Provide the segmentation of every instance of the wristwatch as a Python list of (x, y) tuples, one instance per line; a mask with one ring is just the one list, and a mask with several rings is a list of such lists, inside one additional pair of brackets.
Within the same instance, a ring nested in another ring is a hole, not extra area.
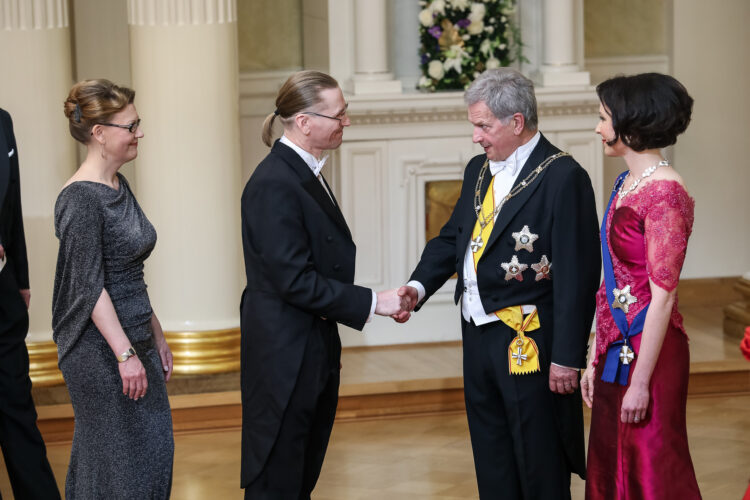
[(118, 363), (121, 363), (126, 361), (131, 357), (136, 356), (136, 352), (132, 346), (129, 349), (117, 357)]

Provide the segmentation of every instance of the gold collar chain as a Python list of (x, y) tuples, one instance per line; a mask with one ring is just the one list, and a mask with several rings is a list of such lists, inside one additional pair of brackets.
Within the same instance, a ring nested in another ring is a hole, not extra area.
[(506, 202), (518, 194), (535, 180), (542, 171), (558, 158), (571, 155), (566, 152), (559, 152), (547, 158), (540, 164), (522, 181), (514, 186), (510, 191), (497, 205), (489, 216), (485, 216), (482, 210), (481, 189), (483, 179), (488, 169), (489, 159), (486, 159), (480, 171), (475, 189), (474, 206), (478, 221), (482, 229), (487, 225), (490, 220), (493, 222)]

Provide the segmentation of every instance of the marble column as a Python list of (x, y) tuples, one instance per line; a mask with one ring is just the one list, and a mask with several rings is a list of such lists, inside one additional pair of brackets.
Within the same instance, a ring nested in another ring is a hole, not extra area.
[(244, 277), (241, 256), (239, 210), (241, 183), (240, 167), (236, 4), (234, 0), (173, 0), (168, 2), (149, 0), (128, 0), (132, 82), (145, 136), (140, 142), (136, 170), (138, 200), (158, 232), (157, 246), (146, 264), (146, 278), (153, 307), (162, 324), (175, 356), (175, 372), (180, 373), (211, 373), (239, 369), (239, 300)]
[(588, 71), (583, 71), (579, 65), (577, 54), (578, 31), (583, 29), (582, 23), (577, 21), (580, 17), (577, 12), (577, 0), (543, 0), (543, 46), (542, 65), (536, 79), (543, 86), (578, 86), (590, 84), (590, 77)]
[[(54, 234), (53, 213), (55, 201), (61, 187), (77, 167), (76, 144), (70, 135), (63, 112), (63, 103), (72, 84), (72, 71), (68, 4), (67, 0), (0, 0), (0, 65), (2, 76), (0, 87), (0, 106), (12, 114), (19, 153), (23, 212), (31, 281), (30, 332), (27, 340), (34, 370), (39, 348), (46, 352), (42, 369), (44, 376), (57, 379), (55, 346), (51, 341), (51, 312), (52, 292), (58, 244)], [(35, 378), (35, 384), (42, 379)]]
[(388, 40), (387, 5), (386, 0), (355, 0), (354, 14), (355, 18), (355, 71), (352, 82), (352, 87), (355, 94), (393, 93), (401, 93), (401, 81), (394, 79), (394, 74), (389, 71), (388, 50)]

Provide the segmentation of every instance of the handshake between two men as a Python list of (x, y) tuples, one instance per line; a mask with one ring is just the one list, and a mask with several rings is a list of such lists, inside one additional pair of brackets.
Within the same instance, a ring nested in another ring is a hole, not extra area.
[(379, 315), (392, 317), (397, 323), (404, 323), (410, 318), (411, 314), (418, 302), (418, 292), (414, 287), (408, 286), (402, 286), (402, 287), (377, 293), (377, 301), (375, 313)]

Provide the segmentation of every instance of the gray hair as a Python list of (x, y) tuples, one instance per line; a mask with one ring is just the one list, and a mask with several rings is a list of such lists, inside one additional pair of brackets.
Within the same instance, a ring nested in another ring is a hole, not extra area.
[(505, 67), (487, 70), (477, 77), (466, 91), (464, 97), (465, 103), (470, 106), (482, 101), (498, 119), (506, 119), (516, 113), (521, 113), (524, 117), (526, 130), (536, 130), (538, 125), (537, 108), (533, 82), (522, 74), (511, 68)]

